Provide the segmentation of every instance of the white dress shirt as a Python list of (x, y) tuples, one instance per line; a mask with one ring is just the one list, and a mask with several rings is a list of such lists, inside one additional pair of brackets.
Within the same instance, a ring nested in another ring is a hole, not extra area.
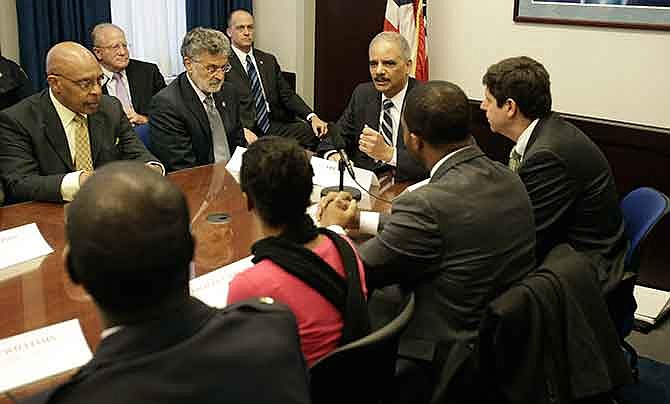
[(518, 139), (514, 147), (515, 151), (519, 154), (519, 158), (522, 162), (529, 139), (539, 120), (540, 119), (534, 119), (529, 125), (522, 133)]
[(393, 148), (393, 154), (391, 160), (385, 163), (393, 166), (397, 166), (397, 153), (398, 131), (400, 124), (401, 112), (408, 87), (408, 83), (406, 83), (402, 90), (392, 97), (388, 98), (382, 94), (382, 106), (380, 110), (379, 121), (380, 134), (383, 136), (382, 127), (384, 111), (383, 106), (385, 100), (390, 99), (393, 103), (393, 107), (389, 109), (393, 124), (392, 131), (392, 139), (389, 139)]

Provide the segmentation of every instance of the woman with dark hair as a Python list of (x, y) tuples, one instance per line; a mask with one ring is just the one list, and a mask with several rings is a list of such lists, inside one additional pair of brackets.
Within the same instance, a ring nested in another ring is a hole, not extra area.
[(294, 139), (266, 136), (253, 143), (244, 154), (240, 175), (240, 183), (249, 210), (255, 214), (255, 222), (264, 238), (252, 246), (255, 266), (237, 276), (229, 285), (228, 304), (254, 296), (269, 296), (289, 306), (297, 317), (302, 349), (309, 365), (341, 345), (362, 337), (369, 332), (369, 324), (363, 266), (351, 241), (329, 230), (317, 227), (306, 213), (312, 190), (312, 167), (302, 147)]

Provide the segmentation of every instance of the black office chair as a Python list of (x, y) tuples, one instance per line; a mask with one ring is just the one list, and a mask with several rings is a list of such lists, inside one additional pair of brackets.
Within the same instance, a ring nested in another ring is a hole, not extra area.
[(314, 363), (310, 369), (310, 386), (313, 404), (357, 402), (361, 403), (382, 403), (393, 381), (395, 375), (397, 352), (400, 335), (406, 327), (414, 311), (414, 295), (411, 293), (406, 296), (406, 302), (400, 314), (387, 324), (368, 335), (360, 339), (340, 347)]

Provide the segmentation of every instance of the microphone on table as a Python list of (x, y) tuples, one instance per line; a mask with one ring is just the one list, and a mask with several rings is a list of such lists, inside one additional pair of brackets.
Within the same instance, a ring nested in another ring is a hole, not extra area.
[(362, 197), (361, 191), (354, 187), (344, 185), (344, 171), (347, 170), (352, 179), (355, 180), (355, 173), (351, 163), (344, 151), (345, 143), (339, 127), (331, 122), (328, 125), (328, 135), (335, 147), (336, 152), (339, 154), (340, 158), (338, 162), (339, 180), (339, 185), (326, 187), (322, 189), (321, 194), (322, 197), (331, 192), (340, 192), (342, 191), (350, 193), (353, 200), (360, 201)]

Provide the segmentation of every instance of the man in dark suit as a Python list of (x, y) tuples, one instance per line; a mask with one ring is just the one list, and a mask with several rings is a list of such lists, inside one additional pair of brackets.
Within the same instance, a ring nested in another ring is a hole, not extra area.
[(377, 35), (371, 42), (369, 48), (369, 64), (372, 81), (358, 85), (354, 91), (347, 107), (337, 123), (342, 132), (342, 139), (327, 138), (319, 147), (319, 152), (324, 154), (324, 158), (339, 159), (339, 154), (334, 152), (334, 148), (344, 148), (347, 155), (357, 166), (380, 173), (394, 171), (396, 180), (419, 180), (427, 177), (428, 173), (422, 165), (408, 153), (403, 141), (400, 120), (405, 104), (405, 97), (417, 83), (409, 75), (412, 65), (410, 49), (406, 40), (400, 34), (392, 32), (384, 32)]
[(240, 119), (240, 107), (238, 95), (232, 85), (224, 82), (224, 77), (230, 70), (230, 44), (225, 35), (220, 31), (198, 27), (187, 33), (182, 43), (181, 52), (186, 72), (181, 73), (170, 85), (156, 95), (152, 101), (150, 118), (151, 138), (150, 148), (164, 163), (169, 171), (228, 160), (238, 145), (244, 147), (256, 138), (255, 134), (243, 128)]
[(136, 126), (148, 123), (148, 114), (150, 101), (155, 94), (166, 86), (165, 81), (157, 65), (129, 58), (128, 44), (122, 29), (115, 25), (108, 23), (103, 23), (95, 26), (91, 33), (91, 40), (93, 44), (93, 51), (101, 66), (105, 77), (105, 83), (103, 87), (103, 93), (117, 97), (121, 102), (131, 123)]
[(606, 158), (596, 145), (580, 130), (551, 111), (551, 98), (549, 74), (541, 63), (527, 57), (513, 57), (490, 66), (483, 78), (485, 93), (481, 108), (485, 111), (492, 130), (516, 142), (510, 158), (510, 168), (517, 172), (524, 183), (533, 205), (537, 234), (537, 255), (540, 260), (556, 245), (566, 243), (591, 258), (597, 271), (597, 275), (604, 292), (610, 291), (622, 279), (624, 259), (628, 246), (624, 233), (623, 219), (612, 173)]
[(67, 210), (66, 230), (67, 244), (65, 255), (67, 272), (74, 283), (82, 285), (92, 298), (100, 313), (103, 326), (102, 339), (92, 360), (81, 368), (66, 384), (34, 398), (34, 402), (63, 403), (309, 403), (309, 392), (304, 359), (301, 353), (295, 317), (286, 307), (266, 298), (247, 300), (220, 310), (212, 308), (189, 296), (189, 264), (193, 258), (194, 241), (190, 231), (190, 215), (184, 195), (168, 180), (136, 163), (125, 162), (112, 164), (98, 172), (83, 186), (79, 195)]
[[(430, 178), (394, 200), (391, 215), (381, 215), (371, 212), (357, 212), (356, 204), (347, 193), (331, 193), (322, 200), (320, 221), (322, 225), (336, 224), (370, 230), (378, 234), (359, 248), (366, 270), (367, 280), (371, 288), (396, 283), (415, 292), (417, 305), (406, 331), (401, 338), (399, 354), (410, 359), (425, 373), (421, 380), (427, 384), (418, 394), (435, 394), (432, 402), (443, 402), (444, 398), (472, 397), (477, 389), (473, 385), (471, 362), (472, 345), (476, 342), (479, 324), (485, 307), (496, 296), (530, 272), (534, 266), (535, 233), (530, 202), (520, 179), (505, 167), (487, 158), (469, 135), (470, 109), (467, 97), (459, 87), (451, 83), (435, 81), (417, 87), (408, 95), (403, 116), (403, 136), (406, 147), (430, 172)], [(411, 402), (427, 402), (429, 398), (416, 396)]]
[(303, 147), (314, 150), (318, 144), (319, 138), (327, 133), (327, 124), (318, 117), (314, 112), (295, 92), (284, 78), (276, 58), (271, 54), (253, 48), (254, 34), (254, 17), (245, 10), (235, 10), (230, 14), (227, 32), (232, 42), (233, 54), (230, 58), (231, 72), (226, 77), (226, 81), (234, 85), (240, 95), (241, 120), (244, 126), (260, 136), (269, 134), (296, 138)]
[(102, 72), (93, 54), (81, 45), (73, 42), (64, 42), (54, 46), (47, 54), (47, 77), (49, 88), (26, 99), (10, 108), (0, 112), (0, 173), (4, 180), (8, 203), (35, 200), (60, 202), (72, 200), (82, 184), (94, 170), (111, 161), (118, 160), (140, 160), (162, 172), (162, 167), (137, 138), (118, 100), (101, 94)]
[(26, 74), (20, 66), (11, 60), (0, 55), (0, 110), (4, 109), (13, 105), (32, 94), (33, 92), (31, 84)]

